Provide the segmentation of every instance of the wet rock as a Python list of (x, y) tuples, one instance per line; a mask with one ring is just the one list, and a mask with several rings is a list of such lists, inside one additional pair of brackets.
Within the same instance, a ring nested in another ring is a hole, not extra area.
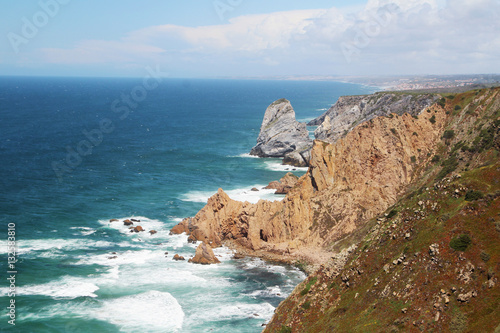
[(134, 224), (131, 220), (127, 219), (123, 221), (123, 222), (125, 226), (129, 226)]
[(189, 262), (200, 264), (212, 264), (221, 263), (218, 259), (214, 254), (212, 249), (210, 245), (204, 242), (203, 242), (197, 247), (195, 255), (192, 259), (189, 259)]
[(120, 220), (116, 219), (110, 219), (109, 222), (117, 222)]
[(151, 230), (148, 232), (152, 235), (157, 233), (157, 231), (155, 230)]
[(184, 257), (179, 255), (180, 254), (175, 254), (173, 258), (173, 260), (180, 261), (184, 261), (185, 259)]
[(260, 191), (255, 187), (254, 186), (251, 190), (251, 191), (256, 192)]
[(140, 226), (136, 226), (133, 230), (135, 232), (137, 232), (135, 233), (146, 231), (141, 227), (143, 226), (138, 225)]

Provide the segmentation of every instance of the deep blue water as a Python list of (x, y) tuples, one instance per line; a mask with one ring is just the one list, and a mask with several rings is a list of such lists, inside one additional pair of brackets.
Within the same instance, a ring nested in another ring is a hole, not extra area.
[[(250, 158), (245, 155), (255, 143), (266, 107), (275, 100), (285, 97), (291, 101), (299, 121), (305, 121), (320, 115), (342, 95), (370, 93), (370, 89), (362, 86), (335, 82), (309, 82), (163, 79), (155, 89), (145, 90), (142, 79), (0, 77), (0, 221), (2, 228), (0, 270), (4, 275), (8, 270), (8, 223), (15, 224), (17, 250), (16, 297), (9, 297), (6, 279), (0, 286), (0, 302), (4, 308), (0, 321), (0, 329), (17, 332), (260, 332), (262, 324), (271, 318), (274, 309), (304, 276), (294, 268), (266, 263), (257, 259), (232, 260), (228, 249), (216, 249), (223, 263), (219, 265), (201, 266), (170, 260), (175, 252), (188, 257), (194, 254), (195, 245), (188, 245), (184, 236), (168, 236), (168, 230), (182, 218), (195, 215), (209, 196), (222, 186), (233, 198), (255, 201), (260, 197), (274, 200), (279, 198), (265, 191), (251, 192), (252, 187), (262, 187), (288, 172), (277, 160)], [(121, 222), (109, 223), (110, 218), (131, 218), (139, 219), (146, 230), (156, 229), (158, 234), (131, 234)], [(8, 325), (8, 306), (11, 299), (16, 301), (16, 326)], [(299, 175), (305, 170), (294, 170)]]

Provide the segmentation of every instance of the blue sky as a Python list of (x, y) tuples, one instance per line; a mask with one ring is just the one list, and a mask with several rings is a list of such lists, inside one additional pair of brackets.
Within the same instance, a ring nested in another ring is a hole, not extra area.
[(145, 67), (159, 67), (171, 77), (209, 77), (299, 75), (346, 75), (498, 73), (500, 66), (500, 5), (499, 0), (358, 0), (354, 1), (228, 0), (168, 1), (164, 0), (134, 1), (61, 0), (15, 1), (0, 0), (0, 75), (113, 76), (143, 76)]

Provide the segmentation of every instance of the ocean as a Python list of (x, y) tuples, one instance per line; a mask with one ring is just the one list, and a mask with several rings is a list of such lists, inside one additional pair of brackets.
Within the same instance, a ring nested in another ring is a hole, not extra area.
[[(234, 199), (255, 202), (260, 199), (279, 200), (283, 198), (261, 188), (291, 171), (301, 176), (307, 169), (280, 165), (280, 160), (252, 158), (247, 154), (255, 144), (265, 110), (269, 104), (280, 98), (290, 99), (299, 121), (308, 121), (322, 114), (342, 95), (373, 93), (374, 88), (338, 82), (180, 79), (128, 78), (0, 77), (0, 227), (0, 270), (5, 277), (0, 284), (0, 331), (9, 332), (260, 332), (278, 305), (306, 276), (296, 268), (252, 258), (234, 259), (231, 250), (224, 248), (214, 249), (222, 264), (205, 266), (172, 260), (174, 253), (188, 258), (194, 255), (196, 244), (188, 244), (186, 235), (169, 235), (169, 229), (186, 217), (195, 215), (218, 188), (222, 188)], [(139, 220), (146, 232), (133, 233), (120, 221), (129, 218)], [(256, 192), (249, 190), (254, 187), (262, 190)], [(115, 217), (121, 222), (108, 222)]]

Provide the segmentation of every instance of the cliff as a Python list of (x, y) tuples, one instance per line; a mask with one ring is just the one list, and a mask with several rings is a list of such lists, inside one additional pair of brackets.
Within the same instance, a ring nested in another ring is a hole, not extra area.
[(437, 95), (429, 94), (393, 93), (375, 93), (377, 94), (362, 96), (346, 96), (340, 97), (334, 105), (321, 116), (309, 122), (309, 126), (320, 125), (315, 131), (315, 138), (330, 142), (334, 142), (341, 137), (350, 131), (356, 126), (364, 122), (379, 116), (387, 116), (391, 114), (402, 115), (406, 113), (416, 116), (434, 103), (438, 99)]
[(420, 172), (404, 194), (397, 197), (396, 203), (384, 212), (366, 220), (364, 232), (355, 232), (344, 239), (342, 257), (333, 256), (296, 288), (288, 298), (280, 304), (264, 332), (500, 332), (500, 122), (500, 88), (473, 91), (443, 98), (439, 102), (443, 107), (445, 131), (437, 140), (432, 158), (419, 163)]
[(285, 99), (281, 99), (274, 102), (266, 109), (258, 138), (256, 146), (252, 148), (250, 154), (261, 157), (287, 157), (286, 163), (298, 166), (305, 166), (308, 164), (309, 156), (307, 152), (312, 146), (312, 141), (306, 128), (306, 124), (296, 121), (295, 117), (295, 113), (289, 101)]
[(245, 253), (264, 255), (286, 261), (303, 260), (319, 263), (324, 259), (320, 254), (331, 249), (336, 242), (363, 225), (364, 221), (380, 213), (392, 205), (419, 173), (420, 166), (434, 154), (435, 146), (443, 131), (446, 115), (440, 107), (433, 107), (416, 119), (410, 115), (381, 117), (370, 120), (357, 127), (345, 137), (332, 144), (316, 140), (312, 149), (309, 170), (281, 202), (260, 201), (255, 204), (238, 202), (231, 199), (221, 189), (209, 199), (207, 204), (189, 223), (202, 235), (196, 239), (214, 244), (229, 243)]
[(381, 332), (416, 331), (463, 332), (468, 331), (495, 332), (500, 329), (500, 289), (498, 279), (500, 264), (500, 88), (479, 90), (443, 97), (418, 115), (402, 114), (377, 117), (363, 122), (332, 143), (316, 140), (312, 149), (309, 169), (281, 202), (260, 201), (254, 204), (232, 200), (220, 189), (194, 218), (187, 219), (174, 228), (178, 232), (186, 231), (195, 239), (218, 245), (224, 243), (243, 253), (293, 263), (307, 262), (310, 274), (277, 309), (265, 332)]

